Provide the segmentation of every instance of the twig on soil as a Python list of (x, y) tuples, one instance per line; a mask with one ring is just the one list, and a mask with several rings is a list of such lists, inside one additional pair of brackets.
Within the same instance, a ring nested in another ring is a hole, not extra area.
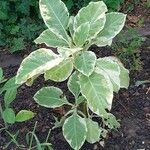
[(127, 108), (119, 101), (118, 101), (121, 106), (128, 112)]
[(146, 93), (147, 95), (150, 91), (150, 87), (149, 87)]

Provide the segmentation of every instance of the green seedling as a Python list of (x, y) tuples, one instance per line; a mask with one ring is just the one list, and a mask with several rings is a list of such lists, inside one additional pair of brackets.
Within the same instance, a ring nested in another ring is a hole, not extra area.
[(18, 140), (20, 135), (18, 130), (15, 134), (13, 134), (6, 130), (7, 135), (10, 137), (10, 141), (6, 144), (4, 148), (7, 149), (11, 146), (11, 144), (15, 145), (19, 150), (26, 150), (24, 149), (33, 150), (35, 149), (40, 150), (45, 150), (47, 147), (47, 150), (53, 150), (50, 143), (48, 143), (48, 142), (50, 135), (51, 131), (50, 129), (45, 140), (43, 143), (40, 142), (35, 132), (36, 132), (37, 122), (36, 122), (34, 126), (33, 131), (29, 131), (27, 132), (25, 140), (27, 145), (26, 146), (22, 144), (21, 143), (20, 145)]
[(35, 115), (32, 111), (24, 110), (19, 111), (16, 115), (14, 111), (11, 107), (11, 103), (16, 99), (17, 92), (17, 88), (18, 90), (19, 85), (15, 84), (15, 77), (13, 77), (8, 80), (4, 79), (3, 72), (2, 68), (0, 68), (0, 82), (1, 88), (0, 93), (3, 94), (4, 94), (4, 100), (3, 104), (4, 104), (2, 107), (2, 100), (0, 104), (1, 117), (2, 117), (5, 124), (6, 129), (8, 126), (8, 124), (14, 124), (16, 122), (22, 122), (30, 119), (34, 117)]

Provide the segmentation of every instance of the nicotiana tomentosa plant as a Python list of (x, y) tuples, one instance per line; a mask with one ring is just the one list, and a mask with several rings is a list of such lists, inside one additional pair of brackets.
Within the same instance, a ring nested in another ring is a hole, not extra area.
[[(127, 88), (129, 84), (129, 73), (118, 59), (114, 57), (97, 58), (94, 52), (88, 50), (91, 45), (95, 44), (101, 47), (107, 45), (111, 45), (113, 39), (122, 29), (124, 25), (126, 16), (125, 14), (115, 12), (107, 13), (107, 7), (103, 1), (95, 2), (90, 2), (89, 5), (81, 9), (76, 16), (70, 16), (66, 7), (61, 0), (40, 0), (40, 9), (43, 20), (48, 28), (34, 41), (39, 44), (44, 43), (50, 47), (57, 48), (58, 53), (54, 53), (52, 50), (44, 48), (39, 49), (33, 52), (27, 57), (23, 61), (17, 73), (16, 80), (16, 84), (21, 84), (26, 83), (27, 85), (31, 85), (34, 79), (38, 77), (40, 74), (44, 74), (45, 80), (52, 80), (58, 82), (62, 82), (69, 78), (67, 85), (70, 92), (74, 95), (75, 99), (74, 103), (69, 102), (61, 89), (52, 86), (48, 87), (44, 87), (37, 92), (34, 96), (34, 100), (40, 105), (49, 108), (55, 108), (64, 105), (71, 107), (70, 111), (66, 113), (63, 125), (63, 135), (72, 148), (76, 150), (79, 150), (86, 140), (91, 143), (94, 143), (104, 136), (105, 131), (102, 127), (105, 125), (110, 129), (119, 127), (119, 124), (113, 114), (109, 113), (112, 104), (113, 96), (113, 92), (118, 92), (120, 88)], [(91, 119), (96, 116), (102, 118), (103, 125), (101, 126), (96, 122)], [(83, 104), (85, 109), (79, 109), (78, 105)]]

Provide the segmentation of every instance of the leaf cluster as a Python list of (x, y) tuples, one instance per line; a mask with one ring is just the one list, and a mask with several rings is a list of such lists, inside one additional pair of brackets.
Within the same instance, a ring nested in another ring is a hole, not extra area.
[(41, 18), (39, 14), (38, 4), (38, 0), (14, 0), (10, 1), (6, 0), (1, 0), (0, 11), (0, 45), (9, 49), (11, 53), (25, 49), (26, 43), (28, 43), (37, 37), (37, 36), (44, 28), (44, 26), (41, 20)]
[(112, 0), (103, 0), (106, 4), (110, 12), (111, 11), (119, 11), (122, 7), (124, 3), (125, 0), (114, 0), (116, 1)]

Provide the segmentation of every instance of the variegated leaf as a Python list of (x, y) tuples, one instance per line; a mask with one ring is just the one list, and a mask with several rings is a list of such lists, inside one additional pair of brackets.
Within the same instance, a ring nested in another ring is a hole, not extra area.
[(110, 40), (103, 38), (98, 38), (92, 43), (94, 44), (98, 46), (98, 47), (111, 46), (112, 42), (113, 42), (112, 39), (108, 39)]
[(89, 2), (91, 3), (87, 6), (82, 8), (78, 13), (75, 18), (75, 27), (76, 29), (81, 25), (88, 22), (90, 25), (89, 37), (92, 38), (96, 37), (96, 36), (103, 28), (105, 24), (106, 19), (105, 12), (107, 12), (107, 7), (103, 1), (98, 1), (100, 2)]
[(86, 100), (84, 96), (79, 96), (79, 97), (75, 99), (76, 104), (77, 106), (84, 102), (86, 102)]
[(32, 86), (33, 83), (36, 78), (39, 78), (37, 77), (41, 74), (38, 74), (34, 76), (33, 77), (28, 79), (25, 84), (28, 86)]
[(107, 57), (103, 57), (105, 58), (101, 58), (97, 59), (97, 61), (96, 66), (99, 71), (99, 69), (105, 72), (109, 77), (113, 85), (113, 88), (115, 92), (118, 92), (120, 88), (120, 68), (118, 64), (112, 60), (111, 60)]
[[(106, 22), (104, 27), (102, 31), (98, 34), (97, 41), (99, 41), (99, 43), (102, 42), (106, 41), (110, 41), (112, 39), (121, 31), (124, 26), (126, 18), (126, 15), (122, 13), (112, 12), (107, 14), (106, 15)], [(97, 43), (98, 45), (98, 42)]]
[(93, 74), (88, 77), (83, 75), (80, 76), (80, 78), (79, 83), (81, 88), (81, 92), (87, 100), (89, 108), (95, 113), (100, 116), (107, 117), (107, 113), (105, 109), (109, 109), (110, 110), (112, 104), (113, 94), (113, 88), (111, 83), (110, 82), (109, 78), (104, 74), (99, 74), (94, 72)]
[(69, 14), (67, 8), (64, 3), (60, 0), (40, 0), (40, 11), (43, 19), (48, 28), (53, 32), (62, 38), (65, 38), (63, 39), (67, 41), (65, 42), (70, 42), (70, 40), (66, 30), (68, 26), (69, 18)]
[(88, 118), (86, 119), (87, 127), (87, 135), (86, 139), (89, 143), (94, 144), (94, 143), (99, 141), (100, 140), (100, 136), (101, 132), (100, 128), (97, 122), (92, 121), (90, 118)]
[(67, 83), (68, 88), (70, 91), (75, 97), (76, 98), (79, 96), (80, 92), (80, 87), (79, 82), (78, 73), (75, 71), (70, 77)]
[(120, 60), (115, 57), (108, 57), (108, 59), (112, 60), (118, 64), (120, 68), (120, 77), (119, 75), (120, 79), (120, 87), (122, 88), (126, 88), (126, 90), (129, 86), (130, 79), (129, 74), (129, 72), (120, 61)]
[(45, 76), (44, 74), (45, 80), (49, 80), (49, 79), (57, 82), (61, 82), (66, 80), (71, 74), (73, 70), (73, 63), (71, 58), (69, 59), (64, 60), (62, 63), (61, 63), (55, 67), (45, 72)]
[(67, 57), (66, 58), (76, 53), (77, 52), (82, 50), (82, 48), (65, 48), (61, 47), (57, 49), (58, 53), (63, 57)]
[(81, 24), (75, 31), (73, 37), (74, 43), (77, 45), (75, 46), (82, 47), (88, 39), (90, 27), (90, 25), (87, 21), (87, 23)]
[(65, 104), (68, 104), (68, 102), (66, 98), (63, 94), (63, 93), (59, 88), (53, 87), (44, 87), (38, 91), (34, 96), (34, 99), (36, 102), (37, 103), (41, 106), (43, 106), (49, 108), (56, 108), (61, 106)]
[(69, 31), (72, 37), (73, 37), (74, 31), (75, 30), (74, 27), (74, 19), (75, 21), (74, 16), (70, 16), (68, 27), (69, 27)]
[(104, 119), (104, 123), (107, 127), (108, 125), (108, 128), (112, 129), (116, 129), (120, 127), (120, 123), (118, 122), (116, 118), (113, 114), (109, 113), (108, 116), (108, 118)]
[(34, 41), (36, 44), (40, 44), (45, 43), (47, 46), (52, 47), (57, 47), (55, 48), (60, 47), (68, 47), (68, 43), (62, 38), (61, 38), (56, 34), (51, 31), (52, 30), (47, 29), (46, 30), (42, 32), (40, 36)]
[(73, 113), (73, 115), (66, 119), (63, 126), (63, 134), (65, 138), (71, 147), (75, 150), (79, 150), (81, 148), (85, 141), (86, 137), (87, 130), (86, 123), (85, 119), (81, 118), (77, 113)]
[(96, 57), (95, 53), (94, 53), (90, 51), (85, 51), (80, 53), (75, 57), (74, 61), (74, 65), (77, 70), (83, 74), (87, 76), (90, 76), (94, 70), (96, 62)]
[(22, 84), (28, 80), (29, 79), (35, 76), (35, 75), (42, 74), (46, 71), (51, 69), (52, 68), (56, 66), (61, 62), (63, 61), (63, 58), (58, 55), (57, 55), (50, 50), (42, 48), (43, 49), (39, 49), (33, 52), (23, 60), (17, 73), (16, 79), (16, 83), (18, 84)]

